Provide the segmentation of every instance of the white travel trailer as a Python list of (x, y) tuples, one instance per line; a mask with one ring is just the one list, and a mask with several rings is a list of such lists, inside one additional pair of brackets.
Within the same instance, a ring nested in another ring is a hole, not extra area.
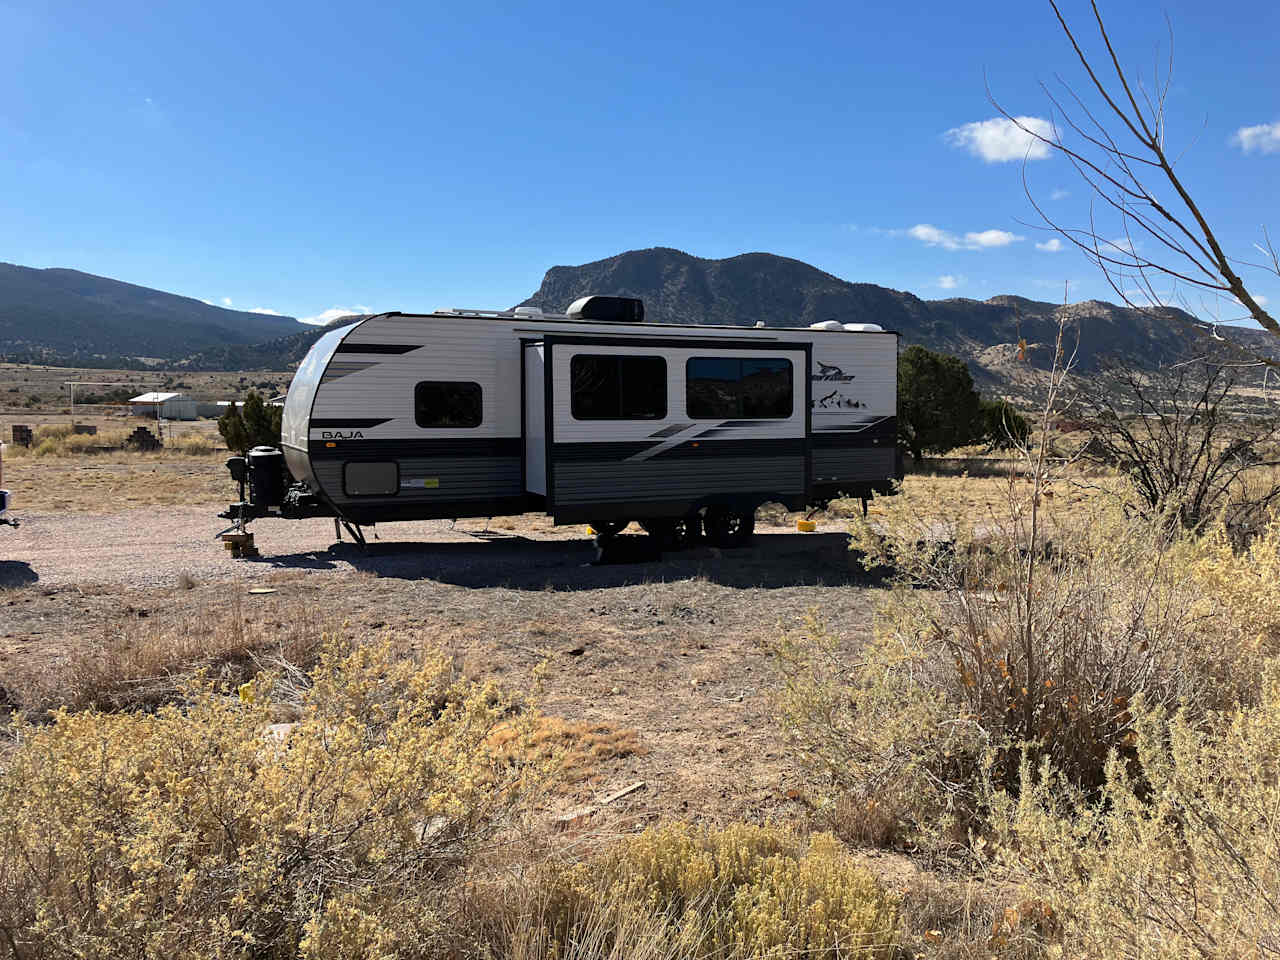
[(0, 442), (0, 526), (10, 526), (16, 529), (19, 525), (17, 520), (8, 517), (8, 510), (10, 506), (10, 495), (8, 491), (3, 488), (3, 444)]
[(264, 447), (228, 462), (233, 474), (253, 492), (222, 515), (242, 524), (258, 517), (332, 516), (361, 541), (359, 526), (387, 521), (510, 515), (539, 509), (559, 523), (589, 523), (605, 538), (635, 519), (667, 546), (676, 546), (704, 532), (711, 542), (729, 546), (750, 538), (757, 506), (776, 501), (796, 510), (840, 496), (866, 497), (889, 489), (902, 472), (895, 444), (897, 335), (873, 325), (842, 325), (831, 320), (805, 329), (645, 324), (640, 300), (585, 296), (560, 315), (523, 307), (508, 311), (440, 310), (424, 315), (387, 313), (331, 330), (317, 341), (299, 367), (284, 403), (281, 451)]

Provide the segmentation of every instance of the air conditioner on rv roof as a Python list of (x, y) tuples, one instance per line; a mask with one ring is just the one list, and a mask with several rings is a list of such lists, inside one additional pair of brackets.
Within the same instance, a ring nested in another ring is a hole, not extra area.
[(569, 319), (622, 323), (642, 323), (644, 319), (644, 304), (640, 299), (622, 297), (593, 295), (579, 298), (570, 305), (566, 312)]

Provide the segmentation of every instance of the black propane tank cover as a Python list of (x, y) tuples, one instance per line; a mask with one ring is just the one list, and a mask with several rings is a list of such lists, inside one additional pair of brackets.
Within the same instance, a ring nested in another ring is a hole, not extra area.
[(277, 448), (259, 445), (248, 452), (250, 491), (250, 502), (256, 506), (271, 507), (283, 505), (285, 490), (285, 465), (283, 453)]

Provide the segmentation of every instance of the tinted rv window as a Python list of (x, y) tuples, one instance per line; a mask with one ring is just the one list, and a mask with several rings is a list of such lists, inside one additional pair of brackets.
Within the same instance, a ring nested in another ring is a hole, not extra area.
[(426, 381), (417, 383), (415, 390), (415, 419), (418, 426), (432, 428), (466, 428), (479, 426), (482, 420), (482, 387), (476, 382)]
[(783, 419), (791, 416), (793, 409), (793, 381), (791, 361), (783, 358), (740, 358), (694, 357), (686, 362), (686, 403), (688, 416), (695, 419)]
[(388, 496), (397, 494), (399, 486), (399, 463), (393, 462), (347, 462), (344, 466), (344, 491), (349, 496)]
[(664, 358), (655, 356), (598, 355), (576, 355), (571, 360), (570, 367), (572, 416), (578, 420), (630, 420), (661, 419), (666, 416), (667, 404), (666, 364)]

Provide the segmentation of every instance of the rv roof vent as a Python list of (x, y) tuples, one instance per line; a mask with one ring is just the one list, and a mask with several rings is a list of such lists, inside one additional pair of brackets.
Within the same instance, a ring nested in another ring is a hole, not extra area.
[(543, 315), (541, 308), (530, 306), (519, 306), (513, 309), (514, 317), (529, 318), (541, 318)]
[(840, 331), (845, 328), (837, 321), (833, 320), (828, 320), (810, 324), (809, 329), (813, 330), (834, 331)]
[(640, 299), (622, 297), (593, 295), (580, 298), (574, 301), (566, 311), (568, 318), (576, 320), (590, 320), (619, 323), (642, 323), (644, 319), (644, 305)]
[(883, 332), (883, 327), (877, 324), (869, 323), (847, 323), (843, 325), (843, 329), (850, 332)]

